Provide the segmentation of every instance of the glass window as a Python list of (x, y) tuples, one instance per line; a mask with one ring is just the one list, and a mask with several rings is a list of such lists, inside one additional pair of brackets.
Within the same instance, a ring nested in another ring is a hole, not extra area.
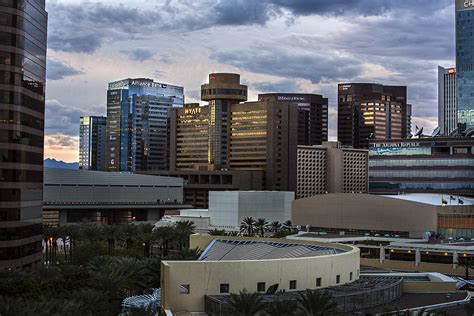
[(264, 292), (265, 290), (265, 282), (260, 282), (258, 283), (257, 284), (257, 291), (260, 292)]
[(336, 284), (339, 284), (340, 282), (340, 275), (337, 275), (336, 278)]
[(180, 294), (190, 294), (190, 285), (188, 284), (180, 284), (179, 287)]
[(295, 280), (291, 280), (289, 283), (289, 287), (290, 291), (292, 289), (296, 289), (297, 285), (297, 281)]
[(318, 277), (320, 278), (316, 278), (316, 287), (320, 287), (322, 284), (322, 278)]
[(220, 293), (222, 294), (229, 293), (229, 284), (220, 284)]

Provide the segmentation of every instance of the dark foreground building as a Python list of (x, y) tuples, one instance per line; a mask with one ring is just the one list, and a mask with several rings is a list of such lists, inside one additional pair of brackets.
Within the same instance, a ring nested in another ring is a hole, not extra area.
[(45, 79), (47, 26), (47, 17), (44, 0), (2, 0), (0, 4), (0, 167), (0, 268), (13, 268), (31, 265), (42, 259), (42, 239), (41, 228), (43, 164)]
[(452, 138), (446, 137), (426, 137), (428, 138), (412, 139), (372, 140), (369, 149), (369, 192), (377, 194), (422, 193), (441, 193), (451, 195), (459, 195), (474, 196), (474, 137), (464, 137)]
[(408, 123), (410, 111), (407, 111), (407, 93), (406, 86), (386, 86), (378, 84), (368, 83), (347, 83), (338, 85), (338, 140), (345, 146), (356, 148), (368, 148), (370, 139), (379, 139), (406, 138), (409, 133), (410, 124)]

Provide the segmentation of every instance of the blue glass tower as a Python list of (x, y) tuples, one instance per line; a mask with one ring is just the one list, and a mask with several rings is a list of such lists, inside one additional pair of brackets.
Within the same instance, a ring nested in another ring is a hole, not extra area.
[(183, 106), (184, 100), (183, 87), (169, 85), (155, 82), (151, 79), (127, 79), (109, 83), (107, 95), (107, 170), (112, 171), (141, 171), (164, 170), (168, 169), (167, 158), (168, 139), (167, 135), (168, 127), (168, 110), (173, 106)]
[(460, 132), (464, 131), (468, 134), (474, 134), (474, 0), (456, 0), (456, 53), (457, 83), (457, 108), (458, 125)]

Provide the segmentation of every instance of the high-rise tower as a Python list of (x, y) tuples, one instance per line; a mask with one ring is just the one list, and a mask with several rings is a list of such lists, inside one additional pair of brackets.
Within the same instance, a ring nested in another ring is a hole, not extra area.
[(209, 140), (208, 151), (208, 163), (217, 169), (226, 168), (228, 161), (228, 114), (230, 105), (247, 100), (247, 86), (240, 84), (240, 75), (229, 73), (211, 73), (209, 76), (209, 83), (201, 85), (201, 100), (209, 102), (209, 118), (208, 125)]
[(457, 129), (457, 117), (456, 94), (456, 68), (445, 68), (438, 65), (438, 121), (440, 134), (447, 136)]
[(110, 83), (107, 93), (107, 170), (112, 171), (144, 171), (167, 170), (168, 140), (168, 111), (173, 106), (182, 106), (184, 101), (183, 88), (166, 84), (155, 82), (151, 79), (127, 79)]
[(79, 169), (105, 171), (106, 161), (105, 153), (106, 151), (106, 118), (99, 116), (86, 116), (80, 118), (79, 143)]
[(470, 134), (474, 134), (474, 0), (456, 0), (456, 61), (457, 109), (458, 131), (462, 133)]
[(43, 161), (46, 50), (47, 40), (47, 14), (44, 0), (5, 0), (0, 2), (0, 65), (2, 74), (0, 78), (0, 268), (13, 268), (31, 265), (40, 261), (42, 257), (42, 233), (41, 229), (42, 211)]

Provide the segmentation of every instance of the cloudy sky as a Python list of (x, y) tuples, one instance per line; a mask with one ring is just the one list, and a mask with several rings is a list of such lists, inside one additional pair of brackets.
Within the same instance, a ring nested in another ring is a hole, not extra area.
[(249, 86), (249, 100), (254, 100), (259, 92), (303, 92), (323, 94), (330, 101), (330, 139), (336, 139), (337, 98), (337, 82), (371, 82), (408, 85), (408, 102), (413, 103), (414, 123), (425, 127), (429, 133), (437, 124), (437, 65), (454, 66), (454, 5), (452, 0), (169, 0), (107, 0), (101, 1), (63, 0), (47, 0), (47, 9), (49, 13), (45, 156), (68, 161), (77, 161), (79, 118), (83, 115), (105, 115), (107, 82), (130, 77), (150, 77), (160, 82), (184, 86), (187, 102), (199, 101), (199, 90), (210, 72), (236, 72), (241, 74), (241, 80)]

